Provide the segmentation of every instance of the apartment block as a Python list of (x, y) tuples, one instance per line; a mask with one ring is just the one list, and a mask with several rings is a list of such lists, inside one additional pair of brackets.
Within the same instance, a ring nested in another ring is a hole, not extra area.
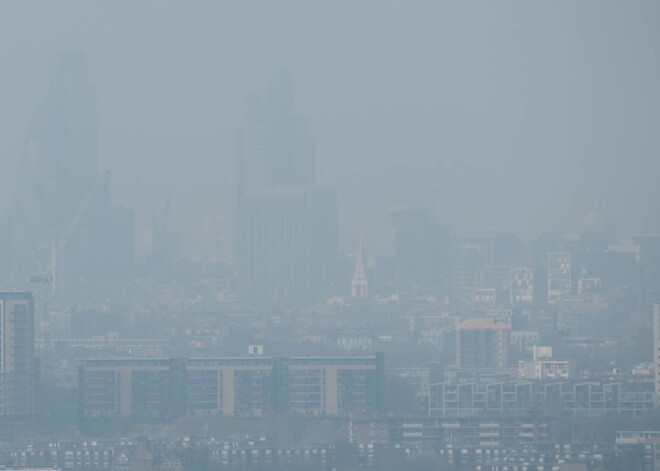
[(79, 411), (82, 419), (169, 419), (181, 416), (184, 412), (185, 398), (185, 362), (177, 359), (123, 359), (94, 359), (82, 361), (78, 372)]
[(265, 357), (166, 359), (108, 359), (83, 361), (79, 369), (80, 412), (83, 419), (171, 419), (185, 414), (200, 416), (259, 417), (274, 411), (313, 416), (345, 416), (352, 412), (380, 412), (383, 406), (384, 366), (382, 353), (372, 357), (295, 357), (277, 358)]
[(34, 351), (35, 324), (34, 313), (34, 300), (31, 292), (23, 291), (6, 291), (0, 293), (0, 418), (7, 417), (23, 418), (34, 416), (35, 408), (35, 381), (36, 367)]
[(430, 388), (429, 415), (435, 417), (482, 417), (523, 416), (540, 413), (552, 417), (567, 416), (575, 417), (596, 416), (611, 413), (619, 415), (642, 416), (651, 412), (654, 408), (654, 395), (651, 383), (550, 381), (510, 381), (499, 383), (484, 383), (478, 382), (466, 383), (448, 382), (432, 384)]
[(458, 330), (457, 357), (459, 368), (504, 368), (508, 366), (508, 357), (510, 341), (510, 322), (493, 317), (469, 318), (460, 324)]

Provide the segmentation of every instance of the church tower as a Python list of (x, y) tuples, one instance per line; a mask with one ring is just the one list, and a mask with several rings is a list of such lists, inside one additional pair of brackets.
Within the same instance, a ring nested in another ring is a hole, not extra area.
[(365, 261), (362, 238), (360, 238), (359, 246), (357, 256), (356, 264), (353, 277), (351, 283), (351, 296), (357, 298), (366, 299), (368, 296), (368, 280), (366, 274)]

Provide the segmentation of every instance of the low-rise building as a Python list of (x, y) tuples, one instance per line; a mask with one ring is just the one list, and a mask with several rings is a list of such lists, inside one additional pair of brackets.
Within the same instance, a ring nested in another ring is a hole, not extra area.
[(258, 417), (272, 411), (315, 416), (345, 416), (352, 412), (381, 412), (383, 407), (384, 365), (382, 353), (371, 357), (292, 357), (278, 358), (259, 356), (239, 358), (149, 359), (110, 359), (84, 360), (79, 367), (79, 383), (80, 410), (83, 419), (171, 419), (185, 415)]
[(637, 469), (641, 471), (660, 471), (660, 431), (618, 431), (616, 438), (616, 449), (617, 461), (621, 469)]
[(519, 375), (520, 379), (569, 379), (571, 375), (570, 361), (552, 359), (552, 347), (545, 347), (533, 346), (533, 360), (529, 361), (519, 361)]
[(600, 382), (592, 381), (582, 382), (566, 380), (562, 381), (514, 381), (495, 383), (472, 382), (468, 383), (447, 382), (430, 385), (429, 415), (433, 417), (477, 417), (500, 416), (521, 416), (539, 414), (556, 417), (567, 416), (571, 417), (596, 416), (611, 413), (620, 415), (641, 416), (648, 414), (654, 409), (653, 383), (631, 382)]

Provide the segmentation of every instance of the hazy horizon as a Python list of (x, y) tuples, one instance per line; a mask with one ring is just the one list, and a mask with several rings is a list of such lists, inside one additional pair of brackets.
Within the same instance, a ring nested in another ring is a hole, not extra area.
[(195, 202), (198, 212), (220, 212), (231, 220), (236, 151), (236, 131), (246, 114), (246, 98), (264, 88), (282, 67), (293, 71), (295, 110), (308, 121), (316, 140), (317, 182), (338, 189), (340, 248), (350, 250), (362, 233), (371, 254), (389, 251), (387, 205), (403, 201), (425, 204), (434, 218), (458, 233), (498, 231), (517, 233), (529, 240), (547, 231), (587, 230), (599, 208), (621, 236), (660, 230), (658, 173), (660, 169), (660, 59), (658, 55), (660, 6), (657, 2), (422, 2), (404, 7), (403, 2), (350, 2), (350, 8), (302, 2), (213, 3), (140, 2), (134, 4), (67, 1), (3, 3), (0, 7), (0, 155), (4, 168), (0, 182), (0, 207), (8, 206), (28, 123), (47, 87), (52, 52), (78, 50), (87, 53), (90, 78), (98, 87), (99, 167), (111, 173), (111, 199), (148, 218), (153, 199), (162, 206), (166, 193), (172, 198), (172, 225), (178, 229), (201, 217), (182, 207)]

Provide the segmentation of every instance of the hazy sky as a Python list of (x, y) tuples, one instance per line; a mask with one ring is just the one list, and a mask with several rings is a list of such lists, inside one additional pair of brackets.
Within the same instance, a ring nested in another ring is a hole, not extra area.
[[(232, 195), (236, 129), (245, 114), (245, 97), (263, 88), (280, 68), (293, 70), (296, 109), (308, 118), (316, 137), (318, 181), (339, 188), (343, 243), (346, 247), (361, 231), (376, 249), (386, 246), (387, 204), (403, 200), (423, 202), (456, 232), (515, 231), (530, 239), (547, 230), (579, 229), (586, 214), (600, 205), (622, 235), (660, 227), (660, 1), (643, 1), (400, 1), (275, 2), (161, 1), (2, 1), (0, 7), (0, 202), (6, 204), (11, 195), (16, 163), (28, 121), (47, 85), (49, 55), (56, 50), (84, 50), (89, 54), (90, 74), (99, 89), (100, 167), (110, 170), (115, 186), (135, 189), (137, 183), (176, 185), (189, 192), (198, 184)], [(128, 205), (133, 192), (115, 193), (115, 200)]]

